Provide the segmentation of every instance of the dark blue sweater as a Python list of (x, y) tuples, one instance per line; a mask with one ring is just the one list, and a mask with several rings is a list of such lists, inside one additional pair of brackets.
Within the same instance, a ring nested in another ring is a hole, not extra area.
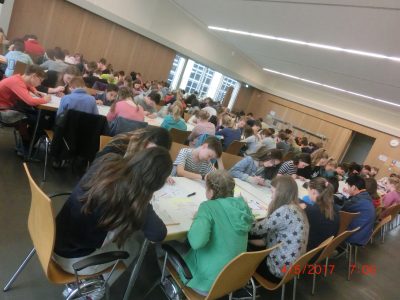
[(359, 245), (366, 245), (372, 233), (375, 219), (375, 209), (372, 202), (372, 198), (370, 196), (367, 191), (363, 191), (358, 194), (352, 197), (346, 201), (342, 209), (344, 211), (353, 213), (360, 212), (360, 215), (354, 218), (350, 225), (349, 224), (348, 230), (352, 230), (355, 228), (360, 227), (360, 229), (348, 238), (347, 242), (353, 243)]

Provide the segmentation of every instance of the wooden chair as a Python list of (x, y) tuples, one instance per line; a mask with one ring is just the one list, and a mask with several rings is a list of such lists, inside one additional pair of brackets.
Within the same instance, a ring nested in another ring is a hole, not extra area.
[(18, 61), (17, 61), (15, 65), (15, 66), (14, 70), (13, 75), (18, 74), (22, 75), (24, 74), (26, 69), (28, 65), (28, 64)]
[(112, 137), (110, 136), (100, 135), (99, 151), (103, 150), (106, 145), (111, 141)]
[(189, 148), (188, 146), (174, 142), (172, 142), (171, 147), (169, 151), (172, 161), (173, 160), (174, 162), (179, 152), (182, 148)]
[(347, 230), (348, 227), (354, 218), (360, 214), (361, 213), (351, 213), (343, 211), (340, 211), (339, 214), (340, 214), (339, 219), (339, 228), (338, 235), (339, 235)]
[(238, 155), (240, 151), (246, 144), (246, 143), (239, 141), (233, 141), (227, 148), (224, 152), (235, 155)]
[(183, 284), (177, 272), (170, 262), (168, 260), (168, 254), (165, 255), (163, 275), (164, 277), (165, 267), (169, 272), (188, 300), (207, 300), (218, 299), (229, 294), (229, 299), (232, 299), (232, 293), (237, 290), (243, 287), (251, 280), (253, 285), (253, 300), (255, 299), (256, 291), (252, 277), (258, 266), (265, 258), (265, 257), (275, 249), (281, 245), (279, 244), (267, 249), (260, 251), (242, 253), (230, 261), (221, 271), (215, 280), (207, 296), (203, 296)]
[[(328, 244), (332, 241), (333, 237), (330, 237), (323, 242), (317, 247), (315, 249), (311, 250), (300, 257), (295, 261), (287, 271), (282, 279), (279, 283), (274, 283), (266, 279), (261, 275), (257, 273), (254, 274), (254, 278), (259, 282), (261, 286), (268, 290), (272, 291), (277, 289), (282, 286), (281, 300), (284, 300), (285, 294), (285, 284), (292, 280), (294, 277), (293, 294), (293, 300), (295, 300), (296, 294), (297, 276), (301, 274), (299, 274), (312, 258), (325, 248)], [(300, 272), (294, 271), (296, 270), (300, 270)]]
[(189, 131), (185, 131), (179, 130), (175, 128), (171, 128), (170, 133), (172, 141), (181, 144), (186, 144), (186, 142), (191, 132)]
[(391, 217), (390, 229), (392, 229), (398, 226), (397, 222), (398, 220), (398, 216), (400, 212), (400, 204), (395, 204), (391, 206), (390, 207), (383, 211), (384, 215), (384, 216), (391, 215), (392, 219)]
[(234, 165), (242, 159), (243, 159), (243, 157), (235, 155), (230, 154), (225, 152), (223, 152), (221, 156), (223, 163), (225, 169), (227, 170), (231, 169)]
[(377, 224), (374, 229), (370, 239), (371, 244), (373, 244), (373, 239), (378, 232), (380, 232), (381, 236), (381, 242), (384, 243), (384, 230), (383, 230), (385, 225), (389, 223), (392, 219), (392, 216), (390, 215), (388, 215)]
[[(327, 276), (329, 259), (332, 255), (335, 249), (346, 240), (350, 236), (360, 229), (360, 227), (358, 227), (350, 231), (346, 231), (338, 235), (334, 238), (331, 241), (320, 254), (318, 258), (313, 262), (315, 268), (321, 262), (325, 260), (324, 278), (325, 277)], [(313, 272), (313, 281), (312, 290), (312, 294), (313, 296), (315, 292), (316, 276), (316, 272)]]
[[(124, 269), (125, 267), (121, 260), (129, 257), (128, 252), (118, 251), (114, 251), (92, 256), (86, 259), (81, 260), (76, 264), (74, 264), (75, 274), (68, 273), (59, 267), (52, 259), (55, 240), (55, 235), (56, 231), (54, 213), (52, 205), (52, 200), (40, 189), (31, 176), (26, 164), (24, 162), (24, 168), (29, 181), (32, 196), (31, 199), (31, 205), (28, 218), (28, 228), (34, 247), (13, 276), (3, 289), (4, 292), (8, 291), (18, 276), (35, 253), (37, 253), (39, 259), (40, 265), (49, 281), (58, 284), (65, 284), (74, 282), (78, 283), (80, 279), (89, 278), (113, 271), (116, 267)], [(78, 275), (78, 269), (82, 271), (82, 267), (112, 262), (116, 261), (113, 267), (108, 268), (102, 272), (88, 276), (84, 276)], [(79, 288), (71, 292), (67, 299), (71, 299), (75, 296), (79, 295), (80, 291)], [(97, 263), (88, 263), (89, 258)], [(55, 194), (53, 197), (67, 194)], [(104, 283), (105, 288), (109, 277)], [(99, 264), (99, 258), (103, 258)]]

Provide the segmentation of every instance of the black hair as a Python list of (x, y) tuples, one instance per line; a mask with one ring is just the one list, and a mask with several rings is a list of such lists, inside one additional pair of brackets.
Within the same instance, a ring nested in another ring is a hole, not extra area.
[(365, 180), (360, 175), (354, 174), (355, 175), (351, 175), (346, 181), (346, 183), (350, 186), (355, 186), (360, 190), (362, 190), (366, 188)]

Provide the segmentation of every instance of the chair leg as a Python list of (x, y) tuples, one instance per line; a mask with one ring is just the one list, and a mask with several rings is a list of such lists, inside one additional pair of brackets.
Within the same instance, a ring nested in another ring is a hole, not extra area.
[(250, 280), (252, 285), (252, 300), (256, 300), (256, 296), (257, 292), (254, 280), (251, 276)]
[(348, 245), (347, 243), (349, 251), (348, 256), (348, 273), (347, 280), (350, 280), (351, 270), (352, 253), (352, 247), (349, 243)]
[(327, 256), (325, 263), (324, 277), (326, 278), (327, 277), (328, 267), (328, 263), (329, 259)]
[(285, 298), (285, 284), (283, 284), (282, 287), (281, 296), (281, 300), (284, 300)]
[(384, 230), (382, 226), (381, 228), (381, 242), (383, 245), (384, 241)]
[(13, 283), (14, 282), (25, 267), (26, 265), (32, 257), (36, 252), (35, 248), (33, 248), (28, 255), (24, 260), (16, 272), (9, 281), (3, 289), (4, 292), (8, 291)]
[(43, 182), (47, 181), (46, 180), (46, 172), (47, 168), (48, 158), (49, 145), (50, 143), (47, 137), (45, 137), (45, 154), (44, 165), (43, 178)]
[[(229, 296), (229, 300), (232, 300), (233, 294), (234, 293), (230, 293)], [(254, 297), (253, 299), (255, 299)]]
[(292, 299), (295, 300), (296, 296), (297, 281), (297, 277), (295, 275), (294, 279), (293, 292)]
[(315, 291), (316, 279), (316, 272), (314, 272), (313, 275), (312, 291), (312, 295), (314, 295)]

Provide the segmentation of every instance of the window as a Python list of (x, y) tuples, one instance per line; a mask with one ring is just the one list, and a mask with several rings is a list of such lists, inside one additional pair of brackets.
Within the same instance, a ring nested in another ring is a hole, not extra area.
[(181, 55), (176, 55), (173, 62), (170, 72), (168, 76), (167, 82), (170, 86), (171, 89), (175, 89), (177, 85), (185, 64), (186, 59), (180, 56)]
[(214, 70), (210, 69), (203, 65), (196, 63), (193, 64), (193, 65), (185, 88), (186, 92), (191, 93), (198, 92), (198, 96), (200, 97), (204, 97), (207, 93), (210, 84), (214, 74)]
[(218, 89), (214, 100), (219, 102), (223, 100), (226, 94), (229, 87), (233, 87), (234, 88), (237, 84), (238, 82), (235, 80), (226, 76), (223, 76), (223, 78), (220, 84), (220, 85), (219, 89)]

